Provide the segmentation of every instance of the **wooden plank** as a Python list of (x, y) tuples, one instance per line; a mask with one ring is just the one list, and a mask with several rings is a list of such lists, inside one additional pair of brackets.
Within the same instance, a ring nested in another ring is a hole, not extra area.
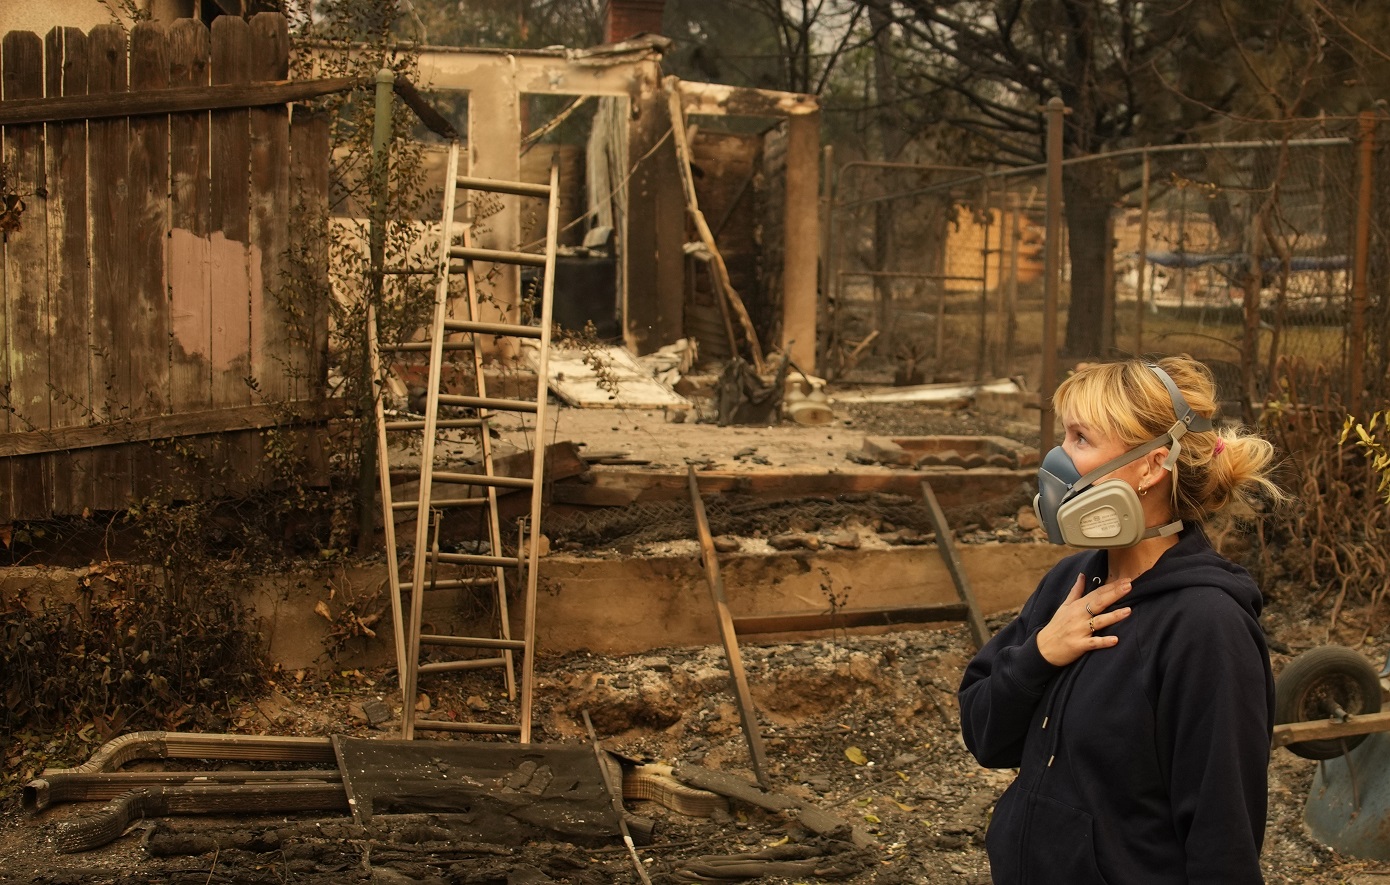
[[(91, 370), (91, 331), (92, 293), (88, 254), (87, 191), (87, 134), (84, 122), (48, 125), (46, 158), (48, 186), (48, 282), (52, 315), (49, 361), (54, 428), (84, 427), (88, 423), (93, 401)], [(54, 28), (46, 37), (46, 93), (50, 96), (82, 96), (87, 93), (88, 43), (86, 34), (77, 28)], [(76, 514), (90, 503), (94, 477), (93, 460), (88, 453), (54, 453), (49, 459), (55, 476), (53, 510), (55, 514)]]
[[(3, 233), (3, 270), (9, 332), (6, 343), (12, 430), (47, 429), (52, 426), (49, 388), (48, 331), (51, 314), (47, 281), (47, 234), (43, 132), (42, 126), (9, 126), (4, 129), (2, 159), (8, 170), (7, 191), (20, 197), (25, 206), (15, 228)], [(37, 34), (25, 31), (7, 32), (0, 47), (0, 98), (6, 101), (42, 97), (44, 89), (43, 43)], [(52, 466), (45, 459), (33, 458), (12, 465), (10, 496), (17, 511), (24, 513), (45, 512), (51, 509)]]
[[(177, 414), (213, 408), (211, 353), (212, 331), (212, 288), (209, 225), (211, 199), (209, 114), (199, 110), (170, 115), (170, 180), (169, 235), (166, 252), (166, 273), (169, 287), (171, 344), (170, 363), (170, 411)], [(205, 86), (210, 81), (211, 37), (205, 25), (194, 19), (179, 19), (168, 31), (169, 84), (176, 88)], [(213, 494), (213, 442), (207, 439), (190, 439), (179, 446), (188, 454), (176, 466), (180, 483), (201, 499)]]
[[(248, 110), (215, 110), (211, 115), (211, 140), (209, 246), (211, 256), (212, 306), (210, 347), (213, 407), (224, 408), (250, 405), (253, 399), (246, 380), (251, 374), (251, 261), (248, 254), (250, 141)], [(251, 32), (246, 21), (236, 16), (221, 16), (213, 20), (211, 31), (212, 52), (211, 79), (214, 84), (247, 83), (250, 77)], [(253, 457), (250, 436), (240, 434), (218, 441), (227, 458), (225, 493), (235, 494), (258, 486), (259, 465)]]
[(733, 682), (742, 725), (749, 748), (751, 761), (757, 782), (765, 789), (769, 786), (764, 748), (738, 645), (737, 636), (725, 598), (718, 562), (694, 467), (688, 467), (688, 482), (705, 572)]
[[(170, 117), (170, 240), (167, 267), (171, 306), (172, 361), (171, 370), (171, 410), (208, 409), (213, 404), (210, 353), (212, 339), (210, 253), (208, 241), (211, 196), (209, 130), (209, 114), (201, 112), (185, 112)], [(210, 34), (200, 21), (183, 18), (170, 27), (168, 45), (169, 80), (172, 85), (205, 84), (210, 76)]]
[(821, 612), (739, 617), (733, 619), (733, 627), (739, 635), (803, 632), (877, 626), (897, 626), (966, 621), (969, 614), (969, 608), (961, 602), (935, 605), (869, 609), (846, 609), (831, 613)]
[(936, 545), (951, 575), (959, 596), (968, 608), (967, 622), (977, 648), (983, 647), (991, 635), (982, 615), (971, 586), (955, 549), (952, 531), (930, 484), (924, 480), (921, 484), (923, 498), (936, 534)]
[[(304, 375), (303, 349), (292, 346), (289, 313), (282, 301), (287, 296), (284, 287), (290, 199), (289, 184), (290, 152), (288, 110), (283, 106), (253, 108), (249, 113), (250, 141), (250, 196), (249, 241), (252, 256), (251, 319), (251, 375), (256, 380), (257, 393), (268, 402), (279, 402), (289, 398), (290, 378)], [(252, 80), (281, 80), (288, 75), (288, 26), (285, 17), (276, 13), (259, 13), (250, 20), (251, 40), (250, 76)]]
[(342, 416), (345, 412), (342, 399), (333, 399), (284, 404), (265, 404), (147, 417), (85, 427), (57, 428), (47, 431), (0, 434), (0, 458), (82, 449), (117, 446), (190, 436), (219, 434), (270, 427), (279, 424), (289, 425), (317, 423)]
[[(129, 122), (123, 119), (93, 122), (88, 126), (89, 216), (91, 281), (94, 300), (92, 314), (92, 418), (97, 421), (127, 420), (132, 396), (129, 349), (124, 338), (128, 325), (130, 284), (128, 263), (130, 228), (129, 206), (123, 196), (129, 191)], [(88, 92), (95, 95), (127, 92), (127, 42), (125, 30), (115, 25), (100, 25), (89, 32)], [(94, 454), (91, 509), (110, 510), (125, 507), (132, 489), (129, 451), (113, 450)]]
[[(166, 278), (165, 251), (169, 230), (169, 119), (162, 115), (130, 119), (129, 191), (125, 207), (131, 218), (129, 249), (130, 312), (126, 316), (131, 362), (131, 419), (167, 414), (170, 409), (170, 308)], [(157, 91), (168, 87), (169, 69), (167, 34), (163, 25), (148, 21), (135, 24), (130, 37), (130, 90), (134, 92)], [(148, 446), (131, 446), (134, 497), (187, 498), (188, 491), (171, 488), (164, 455)]]
[[(883, 493), (919, 497), (922, 473), (914, 471), (837, 472), (833, 473), (769, 470), (756, 472), (700, 471), (700, 485), (709, 493), (742, 494), (772, 499), (834, 496), (849, 494)], [(622, 506), (636, 502), (665, 501), (688, 498), (683, 475), (673, 470), (646, 469), (636, 470), (597, 468), (592, 469), (585, 483), (556, 483), (551, 497), (555, 503), (588, 506)], [(1011, 494), (1035, 476), (1037, 471), (983, 468), (974, 470), (934, 474), (931, 481), (941, 504), (946, 507), (961, 506)]]
[(1311, 740), (1331, 740), (1378, 732), (1390, 731), (1390, 711), (1350, 716), (1342, 721), (1332, 719), (1274, 725), (1272, 736), (1272, 749)]
[(304, 333), (299, 343), (305, 352), (303, 377), (291, 379), (293, 399), (307, 399), (322, 395), (326, 388), (329, 312), (331, 293), (327, 270), (329, 262), (327, 243), (329, 216), (330, 119), (327, 114), (295, 111), (291, 127), (291, 185), (293, 196), (291, 234), (295, 251), (303, 256), (302, 267), (296, 267), (302, 301)]
[(35, 99), (5, 103), (0, 109), (0, 125), (10, 125), (73, 122), (227, 109), (244, 109), (285, 104), (352, 90), (362, 83), (358, 77), (333, 78), (161, 89), (156, 92), (102, 96)]

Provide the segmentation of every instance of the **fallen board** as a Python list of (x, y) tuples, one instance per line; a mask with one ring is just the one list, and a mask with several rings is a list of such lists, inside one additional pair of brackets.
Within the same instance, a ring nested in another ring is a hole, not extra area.
[(581, 845), (607, 845), (618, 840), (621, 828), (592, 749), (586, 746), (523, 745), (461, 741), (418, 741), (363, 739), (335, 736), (333, 740), (352, 812), (358, 823), (367, 823), (373, 815), (423, 813), (447, 814), (456, 832), (462, 826), (472, 830), (468, 837), (484, 843), (519, 845), (530, 841), (560, 839)]

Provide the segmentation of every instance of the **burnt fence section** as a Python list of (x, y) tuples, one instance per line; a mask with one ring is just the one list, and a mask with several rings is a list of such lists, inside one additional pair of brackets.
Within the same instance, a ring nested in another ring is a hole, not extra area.
[(194, 20), (81, 30), (58, 28), (45, 35), (11, 31), (0, 43), (0, 113), (4, 168), (0, 292), (4, 355), (0, 363), (0, 522), (121, 509), (147, 496), (198, 498), (243, 494), (269, 483), (266, 445), (294, 449), (314, 471), (318, 458), (311, 435), (283, 434), (268, 443), (268, 429), (323, 421), (328, 304), (283, 304), (282, 287), (290, 250), (327, 215), (328, 121), (290, 103), (289, 84), (289, 35), (284, 17), (265, 13), (250, 19), (219, 16), (211, 29)]

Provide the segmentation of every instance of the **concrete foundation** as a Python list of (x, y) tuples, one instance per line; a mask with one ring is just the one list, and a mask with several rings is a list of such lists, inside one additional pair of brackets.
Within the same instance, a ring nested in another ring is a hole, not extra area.
[[(655, 648), (718, 644), (719, 635), (703, 570), (693, 543), (689, 551), (662, 556), (602, 559), (556, 554), (541, 561), (541, 591), (537, 605), (537, 647), (544, 655), (585, 650), (600, 654), (628, 654)], [(735, 617), (828, 612), (833, 606), (854, 609), (950, 604), (960, 601), (941, 557), (934, 545), (877, 549), (736, 553), (719, 557), (728, 606)], [(393, 664), (395, 651), (384, 565), (327, 565), (266, 576), (256, 583), (250, 600), (261, 617), (268, 658), (288, 670)], [(964, 569), (985, 615), (1019, 607), (1045, 572), (1066, 551), (1047, 544), (992, 544), (957, 546)], [(0, 599), (7, 603), (22, 596), (28, 605), (74, 601), (90, 569), (18, 567), (0, 570)], [(491, 628), (475, 626), (484, 608), (473, 598), (443, 592), (430, 597), (424, 615), (432, 630), (487, 633)], [(386, 616), (371, 626), (376, 636), (358, 636), (336, 644), (334, 635), (350, 612), (362, 616), (384, 609)], [(514, 636), (520, 636), (523, 607), (514, 587), (511, 614)], [(336, 658), (327, 652), (334, 644), (341, 646)], [(772, 637), (751, 636), (744, 641), (759, 642)]]

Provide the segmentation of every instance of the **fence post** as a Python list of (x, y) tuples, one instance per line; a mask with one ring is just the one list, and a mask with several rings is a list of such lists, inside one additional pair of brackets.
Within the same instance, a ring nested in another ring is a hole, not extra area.
[(377, 381), (373, 374), (369, 355), (374, 332), (375, 308), (381, 303), (384, 286), (386, 194), (389, 180), (388, 155), (392, 131), (394, 71), (382, 67), (375, 76), (375, 114), (374, 118), (369, 242), (369, 285), (362, 342), (364, 347), (363, 360), (362, 401), (359, 411), (362, 428), (358, 482), (358, 551), (365, 551), (371, 543), (375, 527), (377, 468), (377, 430), (375, 424), (375, 401)]
[(1364, 384), (1364, 369), (1366, 345), (1365, 334), (1365, 314), (1367, 305), (1371, 210), (1376, 121), (1374, 112), (1364, 111), (1358, 115), (1358, 188), (1355, 225), (1352, 301), (1348, 348), (1349, 413), (1360, 417)]
[(1145, 151), (1142, 156), (1142, 171), (1140, 221), (1138, 240), (1137, 274), (1135, 286), (1136, 318), (1134, 356), (1142, 356), (1144, 352), (1143, 335), (1147, 264), (1148, 233), (1150, 189), (1151, 159), (1149, 152)]
[(1043, 316), (1042, 371), (1040, 394), (1041, 417), (1039, 451), (1045, 453), (1053, 447), (1055, 434), (1055, 417), (1051, 399), (1057, 383), (1057, 328), (1061, 270), (1063, 118), (1066, 108), (1061, 98), (1053, 97), (1046, 103), (1047, 139), (1046, 154), (1047, 164), (1044, 309)]

